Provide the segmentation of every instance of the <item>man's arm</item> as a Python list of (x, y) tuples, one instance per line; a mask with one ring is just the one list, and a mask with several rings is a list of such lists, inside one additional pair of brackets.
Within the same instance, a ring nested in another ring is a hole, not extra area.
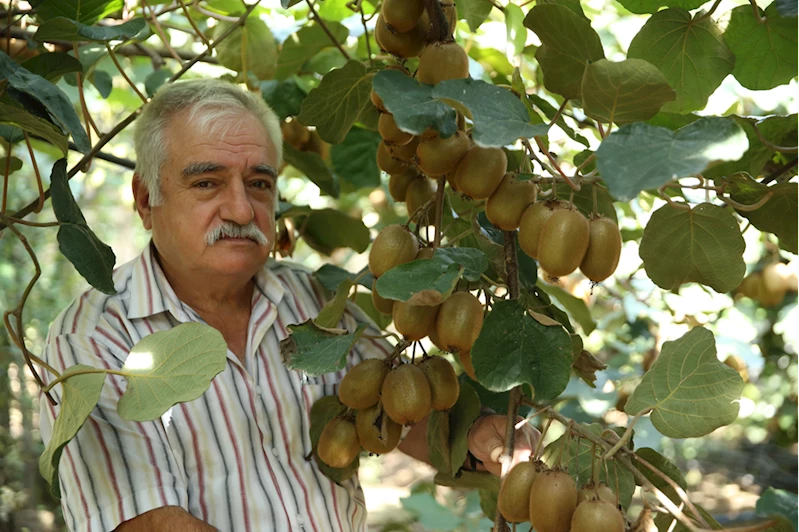
[(122, 523), (113, 532), (216, 532), (216, 528), (193, 516), (181, 507), (175, 506), (167, 506), (154, 509)]

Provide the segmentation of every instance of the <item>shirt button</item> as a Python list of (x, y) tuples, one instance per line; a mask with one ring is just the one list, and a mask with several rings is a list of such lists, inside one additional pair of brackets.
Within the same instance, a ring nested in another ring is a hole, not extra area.
[(258, 385), (255, 389), (256, 394), (261, 395), (263, 393), (263, 389), (259, 386)]
[(279, 449), (277, 447), (273, 447), (271, 450), (272, 454), (276, 456), (279, 454)]
[(304, 519), (300, 516), (298, 516), (297, 518), (297, 522), (302, 528), (304, 524)]

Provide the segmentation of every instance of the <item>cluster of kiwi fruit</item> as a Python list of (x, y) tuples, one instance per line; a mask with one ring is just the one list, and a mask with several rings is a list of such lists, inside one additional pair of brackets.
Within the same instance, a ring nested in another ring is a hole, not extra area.
[(299, 122), (296, 118), (290, 118), (281, 123), (281, 128), (284, 142), (290, 145), (299, 151), (314, 152), (318, 154), (325, 160), (329, 160), (330, 152), (330, 145), (321, 138), (316, 130), (310, 130)]
[(529, 521), (537, 532), (624, 532), (626, 523), (619, 508), (617, 495), (612, 489), (602, 482), (597, 483), (590, 481), (578, 490), (572, 475), (560, 468), (549, 469), (542, 461), (530, 461), (516, 464), (503, 481), (498, 498), (498, 510), (508, 522), (517, 523)]
[(764, 307), (775, 307), (781, 304), (787, 292), (797, 292), (797, 273), (786, 264), (781, 262), (773, 262), (768, 264), (760, 270), (754, 272), (745, 277), (735, 291), (737, 293), (755, 300)]

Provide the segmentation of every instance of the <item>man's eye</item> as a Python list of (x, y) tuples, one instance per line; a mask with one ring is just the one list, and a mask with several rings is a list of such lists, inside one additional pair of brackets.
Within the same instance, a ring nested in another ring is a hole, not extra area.
[(200, 181), (194, 184), (194, 186), (198, 188), (210, 188), (213, 184), (209, 181)]
[(258, 180), (253, 182), (253, 186), (260, 189), (269, 190), (273, 187), (271, 181), (267, 180)]

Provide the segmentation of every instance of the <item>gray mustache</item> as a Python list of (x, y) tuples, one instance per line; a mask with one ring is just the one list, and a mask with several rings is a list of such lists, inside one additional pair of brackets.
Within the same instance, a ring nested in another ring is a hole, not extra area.
[(266, 237), (260, 229), (252, 222), (245, 225), (241, 225), (234, 222), (227, 221), (208, 231), (205, 237), (206, 242), (209, 246), (213, 245), (222, 238), (248, 238), (262, 245), (267, 245), (268, 241)]

